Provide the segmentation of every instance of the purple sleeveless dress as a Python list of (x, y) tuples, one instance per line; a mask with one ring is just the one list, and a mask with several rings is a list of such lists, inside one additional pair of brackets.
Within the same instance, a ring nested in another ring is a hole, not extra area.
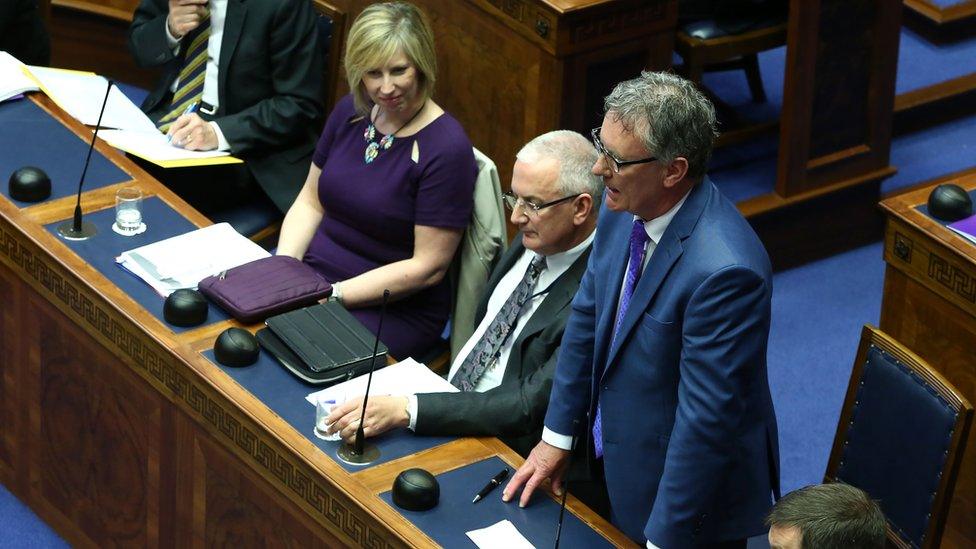
[[(318, 270), (330, 282), (348, 279), (380, 266), (413, 257), (414, 225), (461, 229), (467, 227), (472, 210), (473, 192), (477, 169), (471, 144), (459, 123), (446, 112), (413, 136), (396, 138), (390, 149), (384, 150), (369, 165), (364, 162), (366, 119), (358, 119), (351, 96), (346, 96), (337, 105), (329, 117), (312, 160), (322, 171), (317, 192), (326, 214), (310, 242), (304, 261)], [(395, 358), (419, 357), (437, 341), (449, 316), (451, 301), (449, 281), (446, 277), (437, 285), (387, 305), (381, 338)], [(378, 326), (380, 306), (355, 309), (349, 311), (375, 334)], [(419, 145), (419, 162), (410, 159), (414, 141)], [(376, 141), (384, 137), (377, 132)]]

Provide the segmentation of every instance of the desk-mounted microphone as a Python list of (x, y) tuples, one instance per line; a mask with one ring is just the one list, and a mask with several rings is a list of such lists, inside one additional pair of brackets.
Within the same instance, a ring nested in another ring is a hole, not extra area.
[(72, 221), (62, 223), (58, 228), (58, 233), (64, 238), (68, 240), (85, 240), (94, 236), (97, 232), (93, 223), (82, 220), (81, 201), (81, 196), (83, 187), (83, 183), (89, 166), (97, 135), (112, 87), (114, 84), (112, 80), (108, 80), (107, 88), (97, 123), (94, 130), (83, 171), (80, 178), (78, 187), (76, 204)]
[[(561, 504), (554, 543), (554, 549), (558, 549), (559, 545), (565, 510), (569, 485), (568, 481), (564, 477), (563, 486), (563, 493), (561, 499)], [(579, 428), (579, 420), (574, 420), (573, 434), (571, 444), (571, 452), (567, 466), (567, 472), (568, 472), (573, 460), (573, 452), (575, 452), (578, 432)]]
[(379, 449), (374, 444), (365, 442), (364, 427), (364, 422), (372, 376), (375, 369), (375, 364), (386, 307), (390, 292), (387, 288), (383, 294), (381, 309), (367, 381), (367, 386), (363, 401), (360, 418), (354, 442), (351, 446), (346, 442), (338, 448), (337, 455), (344, 462), (355, 465), (364, 465), (376, 461), (380, 455)]

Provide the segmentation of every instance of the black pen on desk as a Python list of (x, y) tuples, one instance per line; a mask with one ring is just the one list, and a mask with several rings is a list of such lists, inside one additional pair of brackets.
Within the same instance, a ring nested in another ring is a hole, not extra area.
[(471, 503), (476, 503), (486, 496), (506, 479), (509, 474), (510, 470), (505, 468), (491, 479), (478, 493), (473, 499)]

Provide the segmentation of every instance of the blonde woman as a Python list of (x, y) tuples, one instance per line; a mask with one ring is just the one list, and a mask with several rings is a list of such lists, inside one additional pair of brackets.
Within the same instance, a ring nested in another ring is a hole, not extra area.
[(340, 101), (328, 119), (303, 188), (285, 217), (277, 253), (303, 259), (333, 283), (335, 297), (374, 333), (377, 328), (380, 303), (384, 288), (392, 291), (381, 338), (396, 358), (420, 355), (438, 339), (448, 317), (451, 299), (446, 273), (470, 216), (476, 168), (472, 147), (460, 124), (430, 98), (437, 76), (432, 33), (422, 13), (410, 3), (394, 2), (368, 6), (351, 26), (345, 59), (346, 74), (352, 93)]

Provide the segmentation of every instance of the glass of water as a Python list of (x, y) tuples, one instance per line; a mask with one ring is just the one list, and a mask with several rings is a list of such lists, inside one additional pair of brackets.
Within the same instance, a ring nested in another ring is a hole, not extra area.
[(319, 438), (324, 440), (333, 441), (341, 440), (341, 435), (337, 432), (334, 434), (327, 434), (327, 428), (331, 425), (327, 423), (327, 419), (333, 408), (337, 405), (337, 401), (334, 399), (319, 398), (316, 402), (316, 409), (314, 430), (314, 434)]
[(143, 195), (140, 189), (133, 187), (125, 187), (118, 190), (116, 194), (116, 218), (113, 226), (113, 230), (118, 233), (127, 236), (139, 234), (145, 231), (146, 227), (143, 221), (142, 212), (142, 203)]

